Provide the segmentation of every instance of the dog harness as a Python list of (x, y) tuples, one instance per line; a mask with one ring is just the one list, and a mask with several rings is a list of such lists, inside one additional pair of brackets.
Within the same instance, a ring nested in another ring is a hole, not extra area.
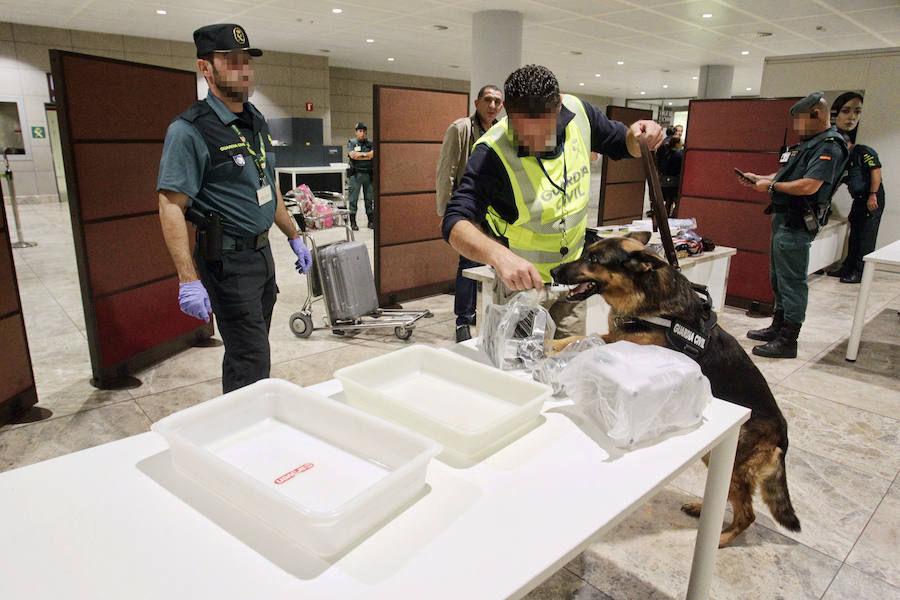
[(700, 298), (702, 314), (700, 327), (695, 327), (674, 316), (668, 315), (662, 315), (658, 317), (647, 317), (641, 318), (616, 316), (615, 321), (616, 327), (627, 333), (646, 331), (650, 329), (662, 329), (666, 330), (667, 347), (685, 354), (696, 361), (702, 357), (707, 349), (712, 329), (717, 325), (717, 316), (711, 307), (711, 299), (707, 287), (691, 283), (693, 290), (702, 296)]

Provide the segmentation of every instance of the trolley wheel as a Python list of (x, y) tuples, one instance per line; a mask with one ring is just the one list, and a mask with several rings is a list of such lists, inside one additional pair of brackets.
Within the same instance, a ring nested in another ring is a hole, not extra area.
[(408, 328), (404, 326), (398, 326), (394, 328), (394, 332), (396, 337), (401, 340), (407, 340), (411, 337), (413, 332), (413, 328)]
[(345, 336), (346, 334), (345, 330), (336, 328), (331, 330), (334, 335), (341, 336)]
[(301, 312), (297, 312), (292, 314), (289, 320), (289, 325), (290, 329), (297, 337), (304, 338), (308, 338), (311, 334), (313, 330), (313, 323), (311, 315), (309, 313)]

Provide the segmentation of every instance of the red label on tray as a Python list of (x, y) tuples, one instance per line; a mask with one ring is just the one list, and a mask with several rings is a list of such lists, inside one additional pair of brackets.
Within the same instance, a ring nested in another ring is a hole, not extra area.
[(314, 463), (306, 463), (297, 468), (282, 475), (274, 480), (274, 484), (279, 485), (284, 483), (288, 481), (294, 477), (298, 474), (306, 471), (314, 467)]

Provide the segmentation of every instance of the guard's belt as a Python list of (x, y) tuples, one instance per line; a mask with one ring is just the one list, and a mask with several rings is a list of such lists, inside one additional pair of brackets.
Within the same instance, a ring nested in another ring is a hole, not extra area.
[(223, 246), (223, 250), (228, 251), (240, 251), (249, 249), (258, 250), (264, 248), (269, 244), (268, 235), (268, 231), (265, 231), (255, 236), (243, 237), (235, 236), (225, 233), (222, 234)]

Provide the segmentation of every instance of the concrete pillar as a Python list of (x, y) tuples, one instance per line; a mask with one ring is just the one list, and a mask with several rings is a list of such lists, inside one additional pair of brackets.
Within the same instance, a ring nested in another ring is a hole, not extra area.
[(731, 98), (732, 94), (732, 87), (734, 72), (734, 67), (729, 65), (703, 65), (700, 70), (697, 95), (699, 99)]
[(488, 84), (497, 85), (502, 91), (505, 80), (511, 72), (522, 66), (522, 50), (523, 16), (521, 12), (501, 10), (488, 10), (474, 13), (472, 25), (472, 60), (470, 86), (470, 98), (474, 101), (480, 88)]

